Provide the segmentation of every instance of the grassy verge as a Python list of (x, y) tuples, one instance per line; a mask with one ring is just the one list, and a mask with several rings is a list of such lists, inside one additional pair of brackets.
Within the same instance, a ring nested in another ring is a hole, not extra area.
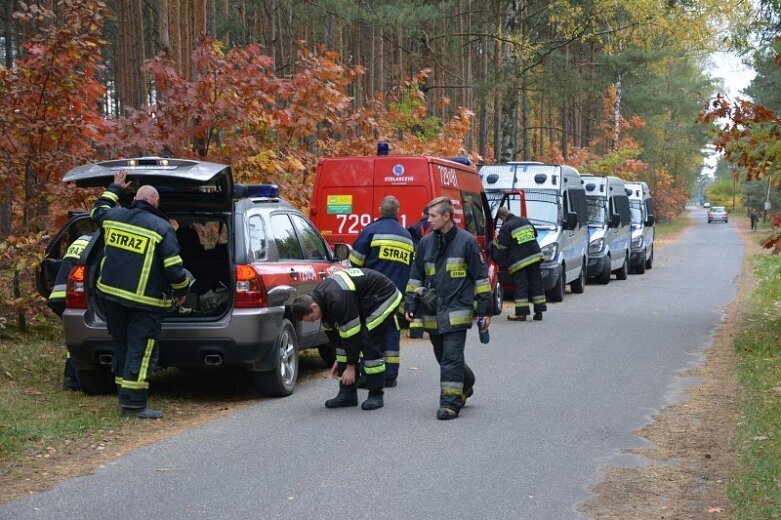
[(658, 222), (655, 226), (655, 238), (664, 239), (673, 238), (683, 231), (689, 224), (689, 214), (685, 212), (675, 217), (670, 222)]
[[(234, 370), (213, 371), (165, 369), (154, 375), (150, 391), (150, 405), (164, 410), (165, 418), (152, 424), (120, 418), (116, 394), (88, 396), (82, 393), (62, 390), (62, 382), (65, 350), (63, 346), (60, 320), (51, 319), (23, 334), (9, 327), (0, 334), (0, 503), (27, 490), (20, 484), (18, 489), (2, 489), (28, 480), (32, 489), (40, 490), (53, 483), (54, 471), (60, 479), (76, 475), (86, 469), (84, 464), (70, 472), (65, 466), (77, 459), (88, 466), (92, 457), (111, 446), (111, 453), (124, 451), (125, 447), (132, 448), (201, 423), (233, 409), (259, 401), (246, 372)], [(309, 379), (323, 377), (324, 368), (315, 348), (301, 352), (299, 383)], [(41, 487), (34, 487), (37, 480), (52, 480)]]
[[(91, 431), (114, 427), (118, 421), (115, 401), (107, 396), (89, 397), (79, 393), (62, 390), (62, 375), (65, 351), (62, 345), (59, 320), (52, 319), (23, 334), (13, 330), (6, 330), (0, 338), (0, 476), (14, 470), (25, 457), (39, 455), (45, 458), (46, 451), (59, 450), (64, 439)], [(43, 447), (44, 452), (36, 454)]]
[(781, 328), (781, 284), (779, 279), (781, 267), (781, 258), (763, 253), (746, 258), (757, 277), (758, 284), (747, 305), (746, 316), (735, 342), (735, 346), (739, 361), (739, 376), (743, 389), (743, 419), (740, 425), (737, 448), (742, 467), (729, 484), (728, 493), (733, 505), (733, 519), (781, 518), (781, 352), (779, 348), (779, 332)]

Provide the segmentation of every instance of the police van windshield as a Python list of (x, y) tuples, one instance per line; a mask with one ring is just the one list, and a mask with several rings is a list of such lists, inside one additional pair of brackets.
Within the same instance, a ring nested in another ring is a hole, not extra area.
[(586, 197), (586, 201), (588, 212), (588, 224), (591, 226), (603, 226), (606, 220), (606, 199), (603, 197)]
[[(535, 227), (542, 228), (556, 228), (559, 218), (559, 195), (557, 190), (549, 189), (523, 189), (526, 198), (527, 218)], [(486, 192), (491, 207), (491, 211), (494, 216), (505, 192), (501, 190), (491, 190)], [(521, 215), (520, 202), (520, 198), (512, 198), (510, 201), (510, 212), (516, 215)]]
[(631, 216), (631, 224), (634, 225), (639, 226), (643, 224), (642, 213), (642, 205), (640, 200), (636, 199), (630, 199), (629, 201)]

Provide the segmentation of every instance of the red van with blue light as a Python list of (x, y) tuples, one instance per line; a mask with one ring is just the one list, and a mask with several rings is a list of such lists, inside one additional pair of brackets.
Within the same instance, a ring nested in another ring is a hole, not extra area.
[[(330, 244), (341, 243), (352, 245), (362, 229), (379, 217), (379, 205), (385, 196), (393, 194), (400, 202), (399, 221), (406, 228), (420, 220), (426, 204), (435, 197), (446, 196), (450, 198), (455, 208), (454, 222), (458, 226), (472, 233), (485, 254), (488, 264), (488, 273), (493, 289), (494, 314), (502, 313), (503, 291), (497, 277), (497, 266), (491, 258), (490, 247), (495, 233), (489, 204), (477, 170), (467, 158), (442, 158), (430, 156), (408, 156), (379, 155), (323, 158), (319, 161), (310, 204), (310, 219)], [(383, 154), (382, 142), (378, 150)]]

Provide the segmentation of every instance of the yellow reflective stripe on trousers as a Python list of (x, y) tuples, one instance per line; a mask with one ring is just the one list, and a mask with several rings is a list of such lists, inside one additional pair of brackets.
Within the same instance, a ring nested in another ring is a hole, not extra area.
[(441, 382), (441, 395), (461, 395), (463, 391), (463, 383), (459, 382)]
[(399, 364), (400, 362), (400, 352), (398, 351), (386, 351), (385, 354), (385, 363)]
[(394, 296), (385, 301), (375, 312), (368, 316), (366, 325), (368, 330), (372, 330), (381, 324), (386, 318), (389, 315), (394, 311), (402, 299), (401, 293), (396, 289)]
[(155, 345), (155, 340), (150, 337), (147, 341), (147, 345), (143, 357), (138, 379), (139, 381), (146, 380), (148, 376), (149, 365), (151, 358)]

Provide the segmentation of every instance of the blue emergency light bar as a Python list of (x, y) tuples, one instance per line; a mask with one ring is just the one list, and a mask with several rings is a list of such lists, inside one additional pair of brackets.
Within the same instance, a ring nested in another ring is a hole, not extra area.
[(280, 193), (279, 190), (279, 186), (275, 184), (253, 184), (249, 185), (239, 184), (234, 185), (234, 196), (238, 197), (255, 198), (265, 197), (266, 198), (278, 198)]

